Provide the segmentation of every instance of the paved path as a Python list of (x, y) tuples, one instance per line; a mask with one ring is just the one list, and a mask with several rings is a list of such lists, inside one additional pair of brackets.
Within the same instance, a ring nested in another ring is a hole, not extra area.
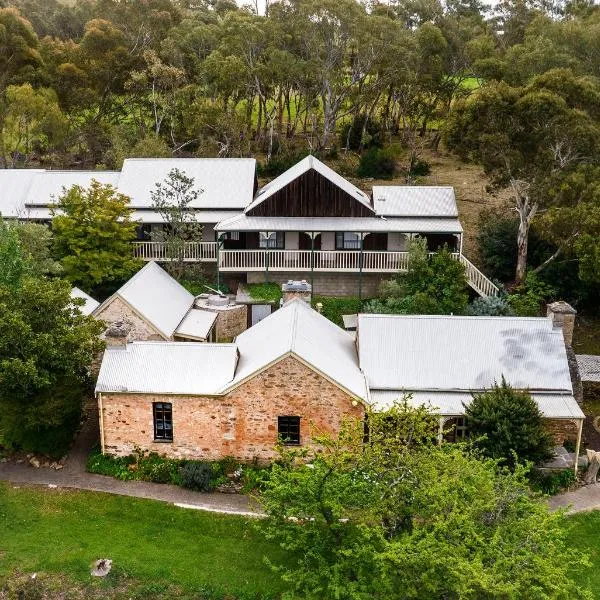
[(35, 468), (26, 462), (19, 464), (13, 461), (0, 464), (0, 479), (14, 483), (31, 484), (65, 488), (72, 488), (163, 501), (187, 508), (247, 516), (263, 516), (260, 507), (247, 496), (233, 494), (205, 493), (196, 492), (176, 486), (137, 481), (120, 481), (111, 477), (87, 473), (85, 469), (88, 454), (98, 438), (98, 421), (93, 412), (84, 424), (63, 469), (57, 471), (46, 467)]
[(600, 510), (600, 482), (593, 485), (588, 485), (572, 491), (559, 494), (550, 498), (548, 502), (552, 509), (567, 507), (570, 514), (595, 510)]

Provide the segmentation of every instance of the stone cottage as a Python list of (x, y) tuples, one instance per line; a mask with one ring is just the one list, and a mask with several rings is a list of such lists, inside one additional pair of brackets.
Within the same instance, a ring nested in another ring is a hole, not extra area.
[(514, 388), (529, 390), (539, 406), (557, 443), (571, 438), (579, 446), (584, 416), (574, 396), (562, 330), (549, 318), (360, 315), (355, 338), (332, 323), (300, 299), (293, 300), (240, 335), (231, 344), (161, 343), (149, 341), (126, 344), (119, 338), (105, 353), (96, 389), (100, 411), (102, 451), (120, 455), (129, 454), (136, 447), (175, 457), (216, 459), (229, 455), (241, 460), (270, 460), (278, 437), (293, 445), (310, 445), (312, 430), (335, 435), (346, 416), (363, 418), (366, 406), (381, 411), (406, 395), (413, 404), (428, 406), (440, 416), (440, 434), (451, 425), (456, 439), (466, 435), (464, 411), (474, 392), (485, 391), (504, 376)]

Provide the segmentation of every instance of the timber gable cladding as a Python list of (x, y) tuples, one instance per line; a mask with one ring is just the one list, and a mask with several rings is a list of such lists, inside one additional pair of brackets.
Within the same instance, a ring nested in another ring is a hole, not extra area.
[[(374, 210), (368, 206), (362, 201), (356, 198), (314, 169), (311, 168), (296, 178), (261, 202), (248, 209), (246, 213), (249, 216), (313, 217), (371, 217), (375, 216)], [(259, 194), (256, 200), (261, 200)]]

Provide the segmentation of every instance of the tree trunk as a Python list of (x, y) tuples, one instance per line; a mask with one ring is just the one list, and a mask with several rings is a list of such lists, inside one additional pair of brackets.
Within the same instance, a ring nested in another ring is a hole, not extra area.
[(589, 462), (589, 465), (585, 475), (584, 482), (586, 485), (591, 484), (595, 484), (600, 466), (600, 452), (595, 451), (587, 449), (587, 454)]
[(527, 265), (528, 243), (529, 223), (527, 219), (520, 218), (517, 239), (517, 263), (515, 277), (515, 282), (518, 284), (522, 284), (525, 279)]

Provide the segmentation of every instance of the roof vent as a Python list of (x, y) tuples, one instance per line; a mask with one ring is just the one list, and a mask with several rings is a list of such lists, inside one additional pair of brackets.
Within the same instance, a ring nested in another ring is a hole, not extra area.
[(210, 295), (208, 298), (208, 302), (207, 302), (209, 306), (220, 306), (218, 307), (227, 306), (229, 303), (229, 298), (226, 296), (221, 296), (214, 294), (215, 295)]
[(306, 292), (311, 291), (311, 285), (305, 280), (288, 280), (288, 282), (282, 285), (282, 292), (288, 292), (295, 291)]

